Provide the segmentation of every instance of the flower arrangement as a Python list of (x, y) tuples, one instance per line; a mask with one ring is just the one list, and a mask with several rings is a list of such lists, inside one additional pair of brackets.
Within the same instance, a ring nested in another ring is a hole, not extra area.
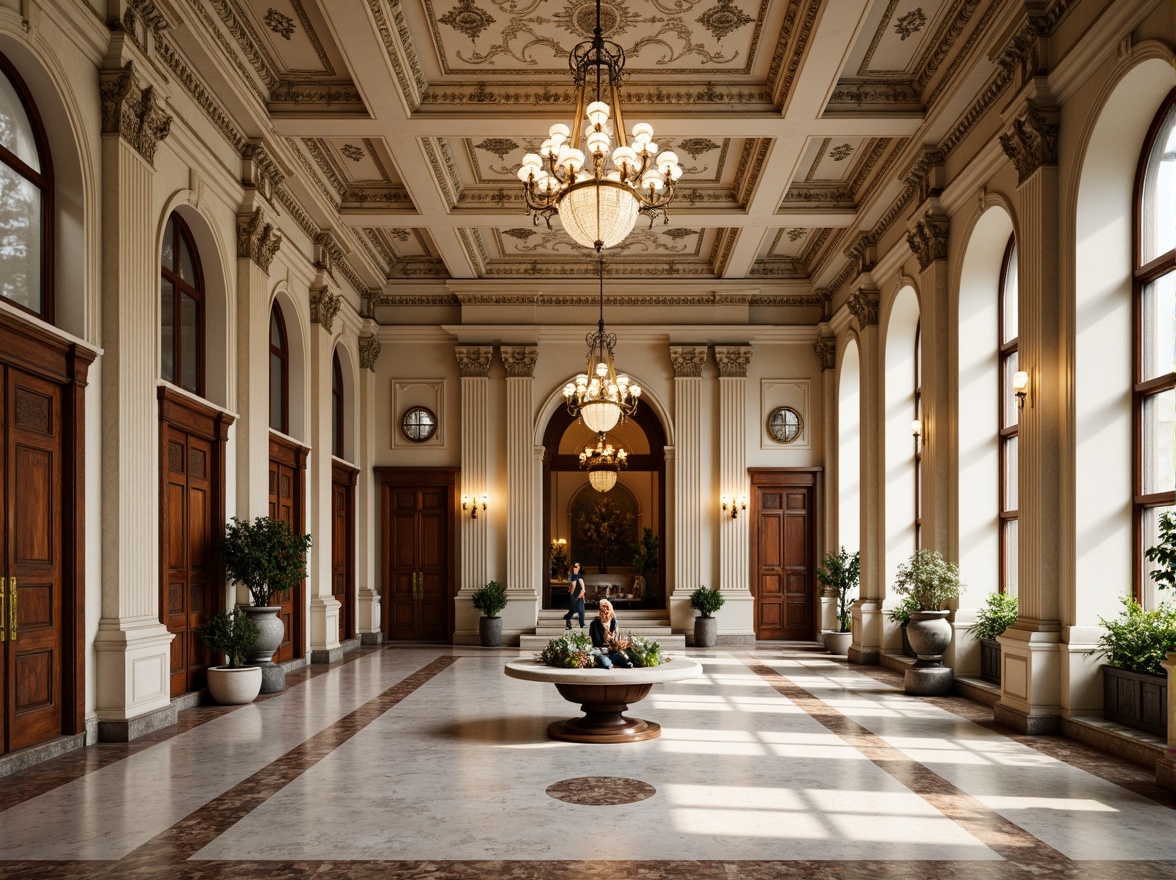
[(669, 659), (663, 656), (661, 646), (657, 641), (629, 633), (630, 644), (625, 653), (633, 663), (634, 667), (651, 667), (660, 665)]
[(562, 668), (588, 668), (594, 665), (591, 640), (585, 632), (569, 632), (557, 638), (550, 640), (536, 659), (547, 665)]

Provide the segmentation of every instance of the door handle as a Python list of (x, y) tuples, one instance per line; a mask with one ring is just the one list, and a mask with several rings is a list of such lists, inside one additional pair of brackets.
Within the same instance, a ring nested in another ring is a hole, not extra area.
[(7, 642), (7, 636), (5, 622), (6, 597), (7, 599), (6, 588), (7, 578), (0, 576), (0, 642)]
[(9, 596), (9, 614), (8, 625), (9, 633), (8, 637), (10, 641), (15, 641), (17, 637), (17, 581), (15, 577), (10, 577), (8, 586)]
[(415, 598), (419, 599), (423, 599), (424, 591), (424, 586), (423, 584), (424, 576), (423, 572), (418, 572), (417, 579), (417, 593)]

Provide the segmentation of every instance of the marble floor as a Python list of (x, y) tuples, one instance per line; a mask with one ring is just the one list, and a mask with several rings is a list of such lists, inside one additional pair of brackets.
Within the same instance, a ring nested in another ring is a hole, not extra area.
[(241, 708), (201, 707), (181, 713), (179, 725), (130, 744), (101, 744), (0, 779), (0, 877), (171, 878), (667, 878), (731, 880), (789, 877), (968, 877), (1176, 878), (1176, 800), (1145, 770), (1058, 737), (1021, 737), (992, 723), (990, 710), (959, 698), (920, 699), (903, 696), (900, 676), (880, 668), (853, 667), (810, 646), (775, 646), (744, 651), (692, 651), (705, 670), (698, 679), (660, 685), (628, 713), (661, 724), (660, 739), (621, 745), (572, 744), (546, 738), (547, 723), (579, 712), (549, 685), (506, 678), (502, 668), (518, 651), (427, 647), (362, 648), (335, 665), (298, 670), (286, 691)]

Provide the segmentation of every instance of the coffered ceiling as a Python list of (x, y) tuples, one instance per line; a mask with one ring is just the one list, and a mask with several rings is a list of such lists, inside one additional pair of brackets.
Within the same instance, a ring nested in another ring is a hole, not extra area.
[[(341, 239), (351, 282), (384, 301), (415, 285), (501, 278), (594, 276), (594, 260), (559, 228), (530, 220), (515, 173), (524, 154), (535, 151), (553, 122), (571, 123), (574, 100), (567, 58), (574, 45), (592, 37), (596, 0), (173, 0), (181, 24), (166, 34), (208, 82), (245, 140), (266, 143), (293, 171), (280, 186), (314, 224)], [(650, 121), (658, 144), (679, 154), (685, 171), (666, 223), (640, 221), (632, 236), (608, 254), (609, 275), (744, 281), (810, 296), (833, 291), (849, 277), (859, 242), (899, 216), (907, 173), (925, 146), (934, 147), (961, 121), (985, 84), (1001, 78), (990, 44), (1002, 2), (977, 0), (602, 0), (603, 33), (626, 50), (626, 79), (622, 100), (628, 123)]]

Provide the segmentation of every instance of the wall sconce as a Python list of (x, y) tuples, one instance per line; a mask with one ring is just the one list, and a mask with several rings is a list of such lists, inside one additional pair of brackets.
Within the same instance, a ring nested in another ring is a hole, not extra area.
[(1024, 410), (1025, 402), (1028, 393), (1029, 377), (1026, 371), (1021, 370), (1015, 373), (1012, 382), (1013, 391), (1018, 403), (1018, 410)]
[[(470, 512), (471, 519), (477, 519), (478, 503), (477, 497), (470, 495), (462, 495), (462, 510)], [(480, 501), (481, 508), (484, 512), (488, 505), (488, 496), (482, 493)]]
[(739, 510), (746, 510), (747, 506), (747, 497), (744, 493), (734, 497), (726, 495), (721, 495), (721, 508), (724, 513), (730, 508), (730, 515), (732, 519), (737, 519)]
[(923, 428), (921, 420), (916, 419), (912, 421), (910, 426), (912, 435), (918, 440), (922, 440)]

